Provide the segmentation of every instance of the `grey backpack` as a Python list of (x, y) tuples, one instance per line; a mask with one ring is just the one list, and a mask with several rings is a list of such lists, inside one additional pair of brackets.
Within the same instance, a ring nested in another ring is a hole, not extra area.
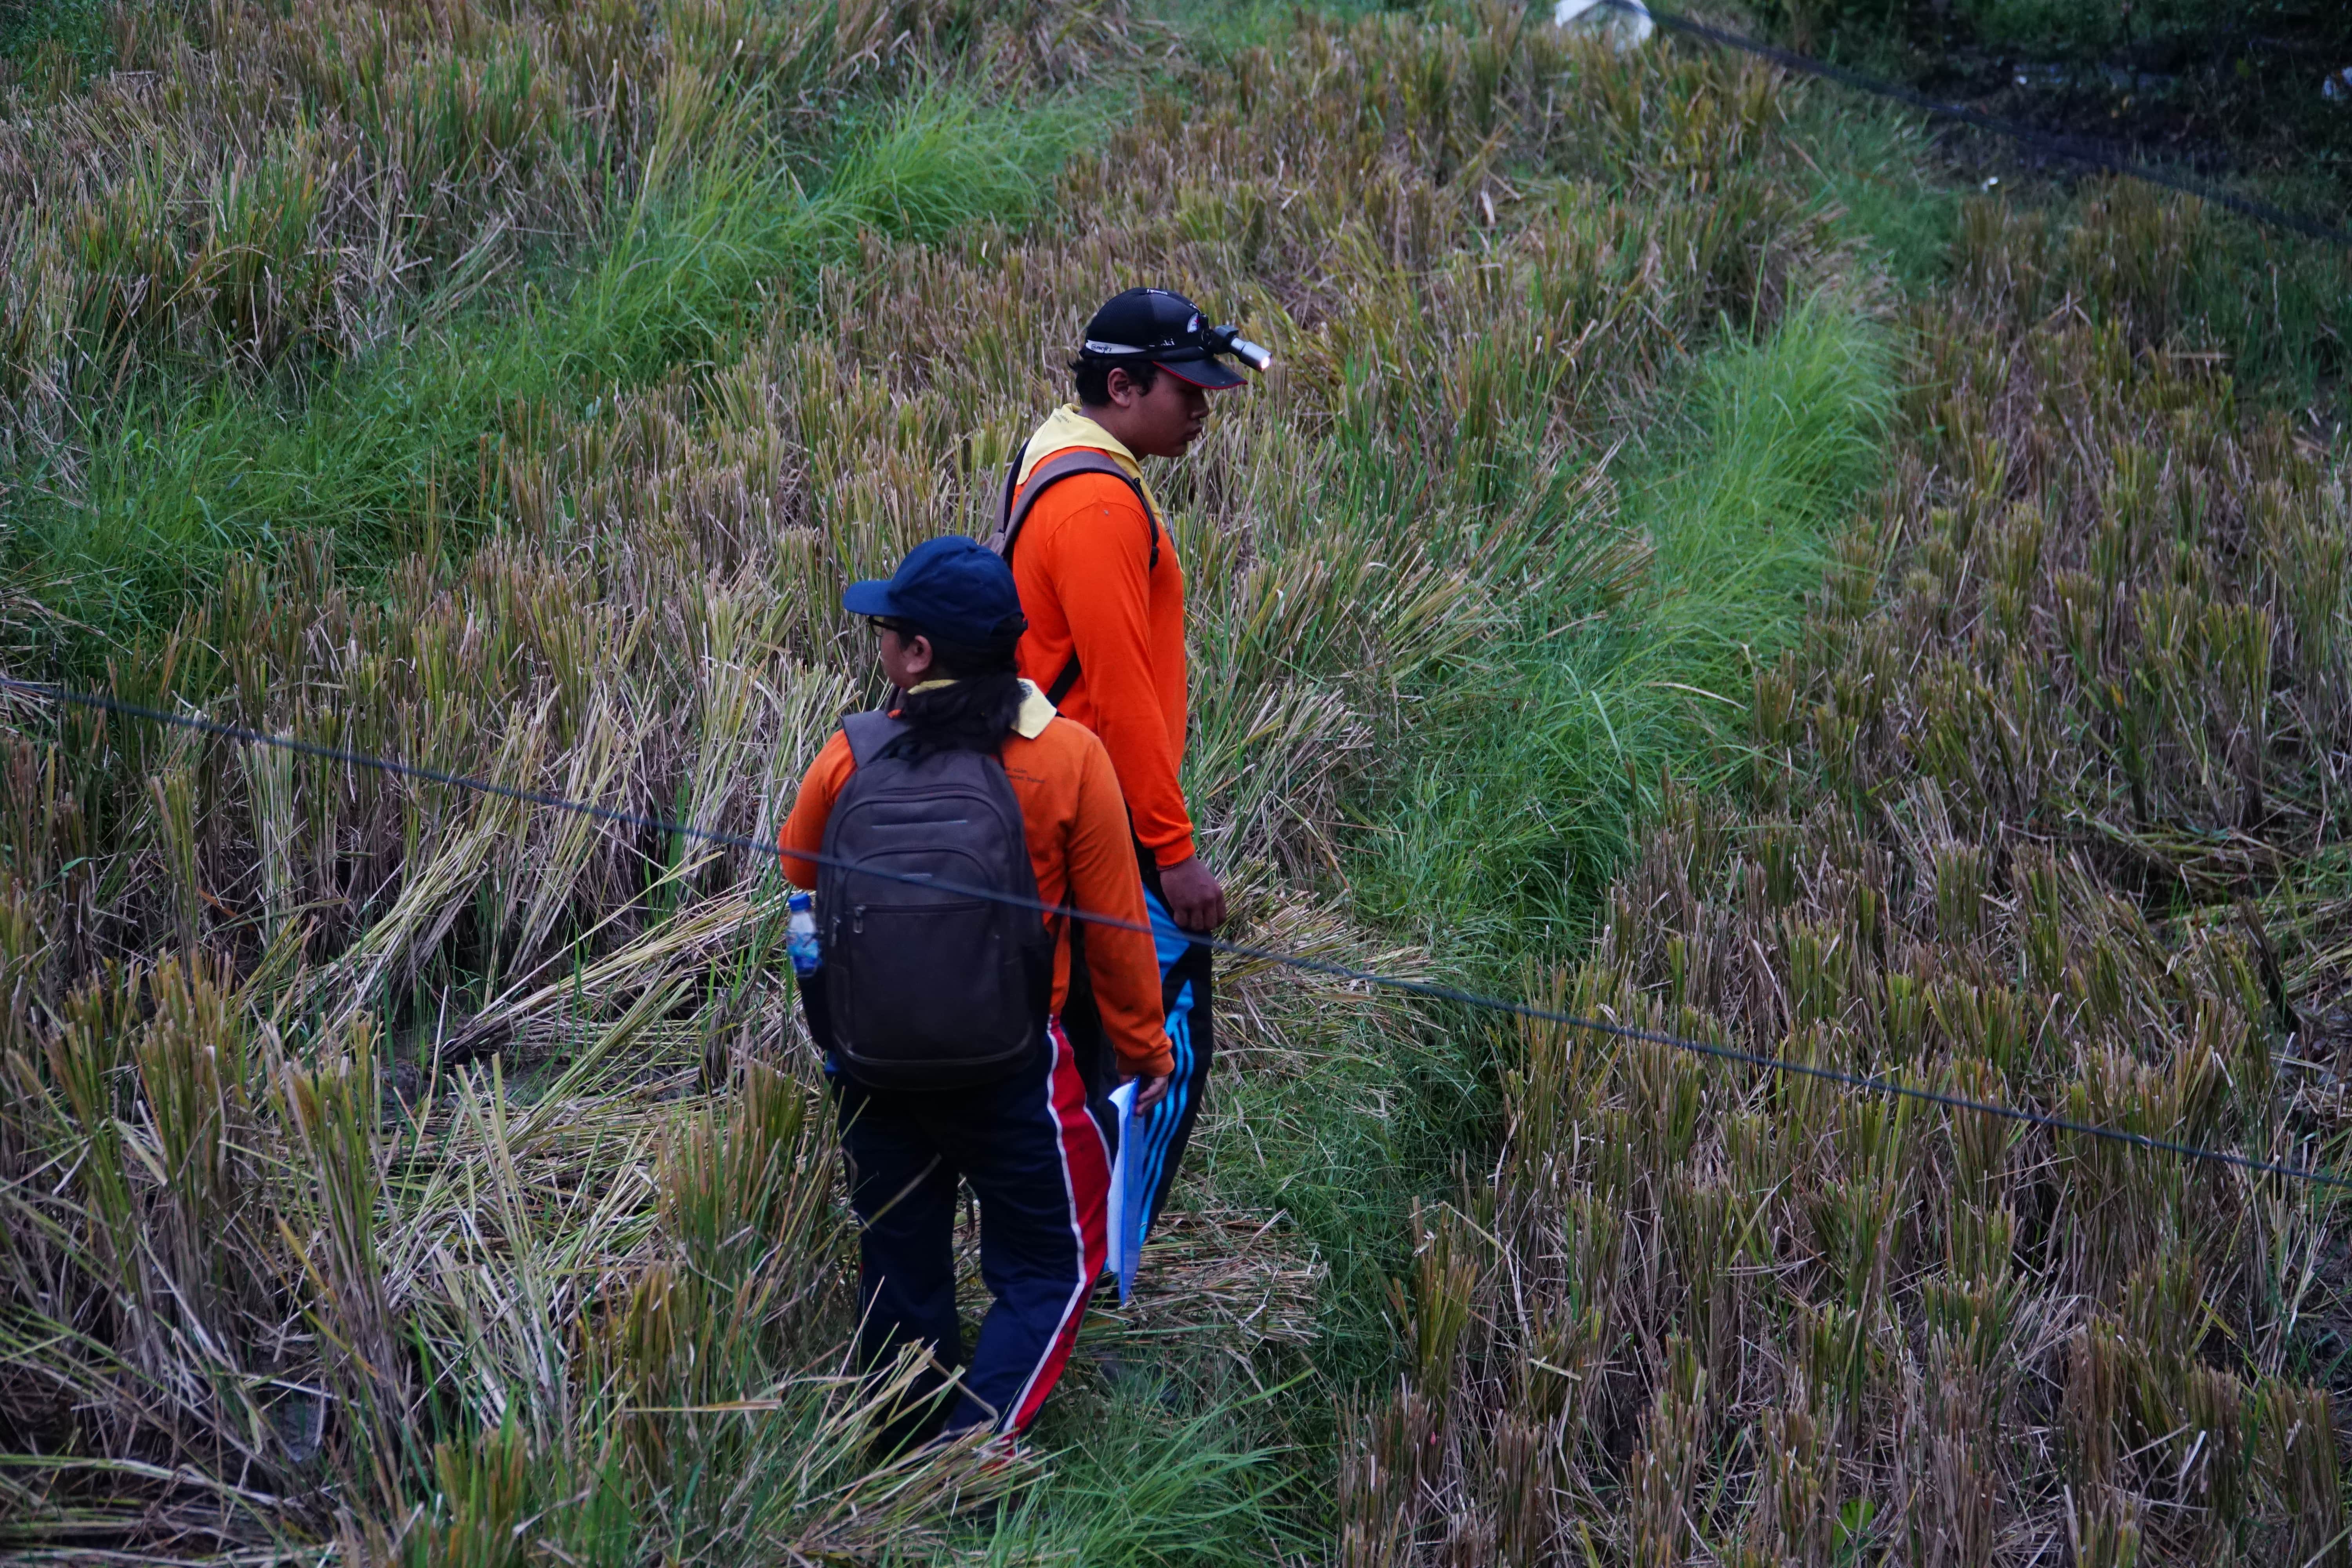
[(825, 823), (819, 889), (825, 991), (836, 1060), (860, 1082), (884, 1089), (950, 1089), (1002, 1079), (1039, 1058), (1050, 1005), (1055, 941), (1041, 915), (1020, 805), (998, 755), (953, 749), (910, 762), (888, 750), (908, 726), (884, 712), (864, 712), (843, 721), (855, 765)]

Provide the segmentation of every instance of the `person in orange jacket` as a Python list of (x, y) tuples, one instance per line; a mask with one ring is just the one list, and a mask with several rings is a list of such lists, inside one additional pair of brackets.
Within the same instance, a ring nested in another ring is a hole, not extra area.
[[(879, 778), (897, 756), (893, 800), (941, 772), (925, 760), (953, 750), (995, 756), (1017, 805), (1036, 899), (1053, 942), (1051, 984), (1027, 1053), (1008, 1067), (938, 1087), (883, 1078), (858, 1064), (856, 1040), (812, 1006), (827, 1058), (860, 1228), (861, 1353), (867, 1367), (885, 1371), (910, 1343), (928, 1350), (931, 1366), (913, 1408), (893, 1422), (892, 1441), (918, 1439), (932, 1429), (1018, 1434), (1030, 1425), (1063, 1370), (1106, 1258), (1109, 1173), (1118, 1123), (1101, 1084), (1087, 1082), (1061, 1022), (1075, 967), (1066, 907), (1103, 913), (1122, 923), (1092, 927), (1083, 942), (1083, 973), (1122, 1076), (1139, 1079), (1138, 1103), (1158, 1102), (1173, 1070), (1127, 815), (1109, 758), (1094, 734), (1064, 718), (1013, 668), (1021, 608), (1004, 562), (975, 540), (948, 537), (918, 547), (890, 580), (852, 584), (843, 604), (878, 627), (880, 664), (898, 695), (887, 746), (861, 753), (845, 727), (831, 737), (807, 771), (778, 841), (785, 876), (803, 889), (818, 886), (829, 825), (864, 757)], [(930, 1398), (962, 1361), (952, 1246), (958, 1180), (969, 1181), (980, 1201), (982, 1274), (993, 1298), (950, 1408)], [(884, 939), (848, 936), (844, 910), (818, 912), (835, 922), (824, 963), (853, 975), (831, 943)], [(982, 963), (981, 952), (898, 953), (905, 963)], [(938, 1026), (937, 1055), (954, 1054), (958, 1019)]]
[[(1235, 341), (1230, 329), (1209, 329), (1190, 300), (1165, 290), (1136, 288), (1113, 298), (1090, 319), (1074, 371), (1077, 401), (1053, 413), (1033, 435), (1008, 471), (996, 544), (1011, 563), (1028, 626), (1018, 648), (1023, 676), (1046, 690), (1062, 711), (1099, 736), (1116, 769), (1132, 824), (1137, 861), (1154, 929), (1174, 1076), (1169, 1093), (1137, 1120), (1146, 1204), (1139, 1238), (1158, 1217), (1205, 1096), (1213, 1050), (1211, 949), (1201, 941), (1224, 921), (1227, 903), (1220, 880), (1200, 857), (1181, 780), (1188, 707), (1184, 574), (1161, 511), (1142, 476), (1141, 458), (1180, 458), (1203, 430), (1212, 392), (1244, 384), (1220, 355), (1263, 353)], [(1075, 1032), (1091, 1033), (1084, 998), (1076, 998), (1067, 1020)]]

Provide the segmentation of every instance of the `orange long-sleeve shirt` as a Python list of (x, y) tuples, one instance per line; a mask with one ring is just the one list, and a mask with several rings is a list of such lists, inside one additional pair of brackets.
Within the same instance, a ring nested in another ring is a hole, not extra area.
[[(1034, 689), (1000, 755), (1023, 814), (1024, 835), (1042, 903), (1104, 914), (1139, 929), (1148, 923), (1126, 811), (1110, 759), (1100, 742), (1079, 723), (1055, 718), (1054, 709)], [(1172, 1071), (1172, 1056), (1164, 1030), (1159, 971), (1152, 941), (1143, 931), (1091, 923), (1083, 943), (1097, 1006), (1124, 1072), (1157, 1077)], [(821, 851), (825, 823), (855, 765), (845, 734), (835, 731), (808, 769), (778, 840), (784, 873), (795, 885), (814, 889), (820, 867), (804, 854)], [(1064, 915), (1045, 917), (1056, 935), (1052, 1007), (1058, 1015), (1068, 997), (1071, 949)]]
[[(1024, 525), (1013, 552), (1013, 571), (1029, 627), (1019, 646), (1020, 672), (1042, 688), (1051, 687), (1075, 650), (1082, 666), (1077, 679), (1058, 705), (1062, 712), (1098, 735), (1114, 765), (1137, 837), (1161, 868), (1175, 865), (1194, 854), (1193, 829), (1180, 779), (1187, 730), (1188, 679), (1184, 627), (1184, 578), (1171, 536), (1161, 527), (1157, 566), (1151, 560), (1152, 524), (1129, 487), (1108, 475), (1078, 474), (1046, 489)], [(1102, 450), (1140, 479), (1139, 466), (1123, 444), (1073, 405), (1055, 412), (1031, 439), (1019, 479), (1024, 488), (1031, 471), (1056, 452), (1078, 446)]]

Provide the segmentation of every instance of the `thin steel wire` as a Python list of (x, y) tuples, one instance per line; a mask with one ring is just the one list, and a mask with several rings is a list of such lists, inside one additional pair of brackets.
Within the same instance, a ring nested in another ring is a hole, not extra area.
[[(1204, 936), (1192, 939), (1217, 952), (1372, 987), (1622, 1039), (1656, 1044), (1720, 1061), (2113, 1142), (2210, 1163), (2334, 1187), (2352, 1186), (2351, 1177), (1960, 1096), (1916, 1085), (1748, 1051), (1306, 956)], [(642, 831), (675, 835), (783, 859), (780, 846), (650, 816), (572, 800), (548, 793), (128, 702), (54, 685), (0, 677), (0, 689), (183, 729), (240, 743), (258, 745), (571, 813)], [(853, 871), (858, 876), (928, 888), (1150, 936), (1150, 925), (992, 889), (851, 866), (823, 854), (794, 851), (792, 858)]]

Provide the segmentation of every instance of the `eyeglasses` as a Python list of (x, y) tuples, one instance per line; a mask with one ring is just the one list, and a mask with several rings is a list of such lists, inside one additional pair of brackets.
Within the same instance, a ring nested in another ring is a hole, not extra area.
[(906, 624), (892, 617), (881, 616), (872, 616), (867, 619), (877, 632), (890, 632), (905, 639), (909, 636), (909, 630)]

